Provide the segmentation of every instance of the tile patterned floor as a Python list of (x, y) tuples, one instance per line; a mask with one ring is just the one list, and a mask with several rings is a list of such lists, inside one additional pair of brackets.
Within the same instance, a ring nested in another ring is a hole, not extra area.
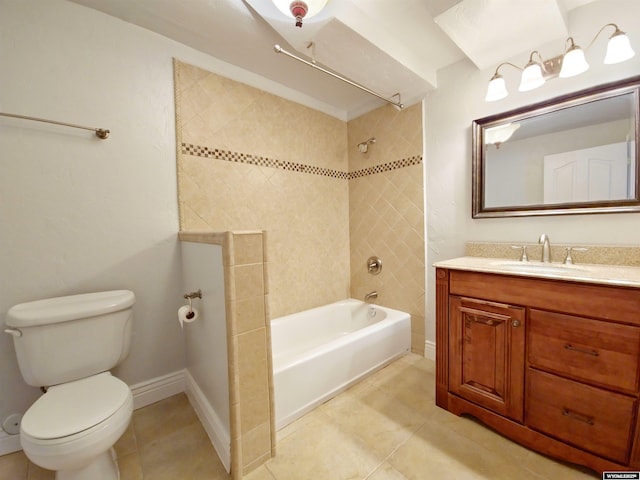
[[(593, 480), (601, 477), (588, 470), (556, 462), (507, 440), (471, 419), (455, 416), (434, 405), (434, 363), (417, 355), (410, 354), (395, 362), (278, 432), (277, 455), (247, 476), (246, 480), (399, 480), (451, 479), (498, 480), (503, 479), (534, 480)], [(131, 426), (116, 446), (121, 470), (121, 480), (230, 480), (229, 476), (224, 470), (185, 396), (181, 394), (136, 411)], [(0, 479), (23, 480), (53, 479), (53, 474), (30, 464), (21, 452), (0, 457)]]

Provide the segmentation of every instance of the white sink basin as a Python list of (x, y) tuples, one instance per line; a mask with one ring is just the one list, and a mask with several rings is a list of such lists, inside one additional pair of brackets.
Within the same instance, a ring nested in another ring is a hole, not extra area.
[(494, 266), (501, 269), (510, 271), (526, 273), (542, 273), (568, 275), (573, 275), (588, 271), (584, 268), (573, 265), (533, 262), (509, 261), (499, 261), (494, 263)]

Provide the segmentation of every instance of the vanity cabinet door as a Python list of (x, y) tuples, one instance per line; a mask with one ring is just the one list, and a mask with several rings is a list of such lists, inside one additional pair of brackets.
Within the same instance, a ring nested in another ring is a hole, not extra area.
[(524, 381), (525, 309), (521, 307), (456, 296), (450, 296), (449, 391), (504, 416), (522, 423), (524, 407)]

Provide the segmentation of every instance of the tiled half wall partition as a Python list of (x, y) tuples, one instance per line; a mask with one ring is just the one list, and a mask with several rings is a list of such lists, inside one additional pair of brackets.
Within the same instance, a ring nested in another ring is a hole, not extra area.
[(266, 233), (258, 231), (230, 232), (182, 232), (178, 235), (181, 241), (221, 245), (223, 260), (228, 364), (231, 471), (233, 480), (238, 480), (273, 456), (275, 449), (275, 421), (274, 414), (270, 327), (268, 307), (266, 300), (268, 294)]

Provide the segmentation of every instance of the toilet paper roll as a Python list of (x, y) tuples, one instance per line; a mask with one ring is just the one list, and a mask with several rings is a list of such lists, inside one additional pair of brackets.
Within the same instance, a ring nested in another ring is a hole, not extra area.
[(178, 311), (178, 320), (182, 329), (185, 323), (190, 323), (196, 321), (199, 317), (199, 313), (197, 309), (193, 308), (188, 305), (183, 305)]

